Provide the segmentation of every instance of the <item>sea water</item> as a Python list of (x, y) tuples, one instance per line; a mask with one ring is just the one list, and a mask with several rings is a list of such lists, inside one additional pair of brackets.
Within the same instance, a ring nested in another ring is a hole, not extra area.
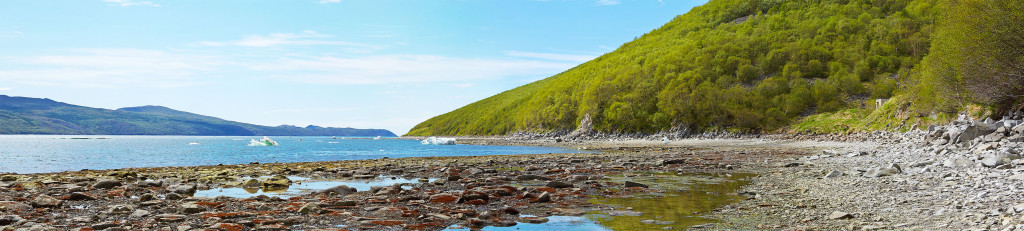
[(0, 135), (0, 172), (31, 173), (128, 168), (145, 167), (188, 166), (246, 164), (251, 162), (276, 163), (349, 160), (389, 158), (448, 156), (470, 156), (524, 154), (573, 153), (580, 152), (574, 149), (546, 147), (463, 145), (422, 145), (419, 140), (399, 139), (389, 139), (313, 137), (269, 137), (278, 142), (280, 146), (248, 146), (250, 140), (263, 138), (254, 136), (234, 137), (187, 136), (80, 136), (58, 135)]

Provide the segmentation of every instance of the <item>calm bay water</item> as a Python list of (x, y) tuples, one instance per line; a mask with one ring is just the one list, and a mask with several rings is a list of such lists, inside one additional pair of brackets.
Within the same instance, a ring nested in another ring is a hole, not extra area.
[(191, 166), (225, 164), (244, 164), (252, 162), (273, 163), (374, 159), (385, 157), (393, 158), (443, 156), (465, 156), (523, 154), (570, 153), (579, 152), (574, 149), (543, 147), (460, 145), (424, 145), (416, 140), (392, 139), (333, 139), (329, 137), (270, 137), (281, 144), (277, 146), (248, 146), (250, 139), (258, 139), (262, 137), (208, 137), (186, 136), (96, 136), (0, 135), (0, 172), (29, 173), (72, 171), (87, 169), (111, 169), (133, 167)]

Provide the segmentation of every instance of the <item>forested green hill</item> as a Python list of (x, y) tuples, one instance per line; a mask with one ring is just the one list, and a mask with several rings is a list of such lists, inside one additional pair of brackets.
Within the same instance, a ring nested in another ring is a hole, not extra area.
[(759, 132), (774, 131), (791, 124), (794, 119), (811, 114), (833, 112), (847, 108), (873, 107), (875, 98), (889, 98), (903, 85), (912, 84), (909, 77), (928, 54), (946, 0), (712, 0), (707, 3), (630, 42), (611, 52), (560, 74), (501, 93), (423, 122), (411, 130), (407, 135), (494, 135), (520, 131), (551, 132), (573, 130), (587, 114), (593, 119), (595, 131), (615, 133), (657, 132), (671, 130), (703, 131), (713, 129), (727, 129), (739, 132)]

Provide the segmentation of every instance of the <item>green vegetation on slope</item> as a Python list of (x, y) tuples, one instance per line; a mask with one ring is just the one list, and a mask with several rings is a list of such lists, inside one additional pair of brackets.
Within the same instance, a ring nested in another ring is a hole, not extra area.
[(676, 129), (695, 131), (726, 129), (742, 132), (776, 131), (801, 116), (863, 107), (878, 98), (890, 98), (929, 52), (935, 22), (940, 14), (941, 0), (712, 0), (606, 55), (549, 78), (507, 91), (426, 121), (413, 128), (408, 135), (491, 135), (522, 131), (563, 131), (575, 129), (581, 119), (588, 115), (594, 120), (594, 129), (603, 132), (654, 132)]

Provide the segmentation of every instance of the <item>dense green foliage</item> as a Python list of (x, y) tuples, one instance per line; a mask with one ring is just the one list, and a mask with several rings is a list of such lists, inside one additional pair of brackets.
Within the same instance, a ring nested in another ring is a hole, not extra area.
[(934, 111), (952, 113), (962, 111), (968, 103), (995, 107), (999, 111), (996, 115), (1002, 115), (1005, 111), (1019, 108), (1024, 100), (1024, 2), (1017, 0), (943, 0), (944, 14), (938, 24), (932, 46), (933, 52), (924, 59), (920, 69), (915, 74), (914, 95), (918, 110), (925, 113)]
[(42, 99), (18, 97), (11, 97), (0, 95), (0, 134), (84, 134), (107, 135), (204, 135), (219, 136), (223, 135), (244, 136), (276, 135), (297, 136), (395, 136), (391, 132), (381, 129), (327, 128), (312, 126), (304, 127), (287, 126), (269, 127), (229, 121), (217, 118), (178, 111), (164, 107), (152, 106), (135, 107), (112, 110), (84, 107)]
[(634, 133), (685, 129), (691, 131), (727, 129), (743, 132), (772, 131), (790, 124), (793, 119), (805, 115), (862, 107), (864, 102), (873, 103), (873, 98), (889, 98), (929, 51), (934, 24), (940, 9), (938, 0), (712, 0), (612, 52), (552, 77), (501, 93), (423, 122), (412, 129), (408, 135), (493, 135), (521, 131), (562, 131), (575, 129), (582, 117), (591, 116), (596, 131)]

